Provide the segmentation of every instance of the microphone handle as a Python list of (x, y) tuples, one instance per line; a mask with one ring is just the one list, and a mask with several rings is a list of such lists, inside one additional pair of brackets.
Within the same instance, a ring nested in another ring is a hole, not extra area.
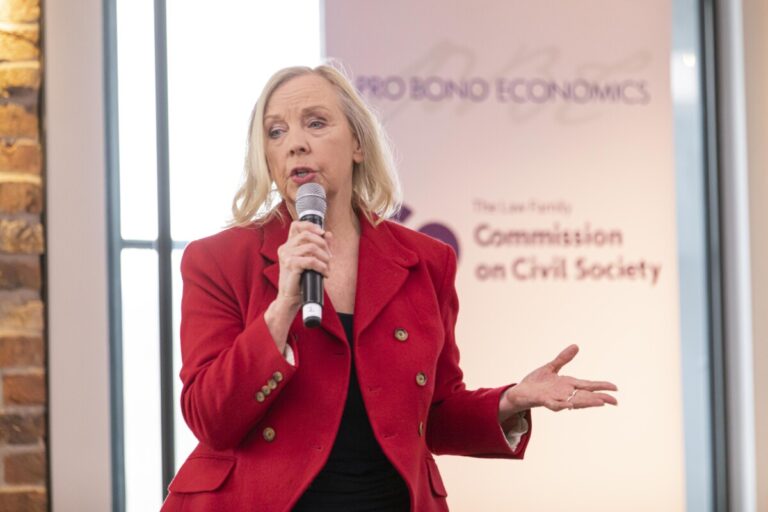
[[(323, 288), (323, 278), (321, 274), (313, 270), (306, 270), (302, 272), (300, 281), (302, 300), (302, 316), (305, 327), (316, 327), (320, 325), (322, 320), (322, 312), (324, 295)], [(323, 216), (312, 214), (306, 214), (300, 217), (300, 221), (309, 221), (323, 228)]]

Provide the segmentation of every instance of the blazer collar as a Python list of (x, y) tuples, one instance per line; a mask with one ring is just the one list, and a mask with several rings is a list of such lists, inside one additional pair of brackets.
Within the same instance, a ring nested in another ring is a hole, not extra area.
[[(356, 291), (354, 313), (354, 335), (356, 339), (390, 301), (406, 281), (410, 268), (415, 266), (419, 261), (418, 254), (401, 243), (395, 236), (387, 223), (383, 222), (375, 227), (362, 213), (358, 211), (358, 218), (361, 230), (360, 235)], [(264, 237), (260, 253), (272, 263), (265, 265), (263, 273), (276, 289), (279, 279), (279, 270), (277, 250), (287, 239), (291, 217), (284, 202), (277, 207), (283, 215), (282, 219), (275, 217), (263, 226)], [(343, 328), (328, 295), (324, 292), (324, 313), (321, 327), (342, 340), (346, 339)]]

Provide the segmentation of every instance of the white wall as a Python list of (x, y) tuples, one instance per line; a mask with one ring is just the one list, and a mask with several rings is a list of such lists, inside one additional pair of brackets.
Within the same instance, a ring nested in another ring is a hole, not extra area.
[(768, 233), (768, 145), (765, 138), (768, 133), (768, 4), (763, 0), (743, 0), (745, 65), (750, 203), (750, 221), (754, 358), (757, 475), (758, 511), (768, 512), (768, 313)]
[(47, 212), (46, 217), (47, 246), (46, 257), (48, 296), (46, 304), (49, 335), (49, 394), (51, 503), (53, 512), (104, 512), (111, 509), (111, 479), (109, 413), (107, 285), (107, 245), (106, 240), (102, 2), (98, 0), (51, 0), (44, 4), (44, 79), (45, 103)]

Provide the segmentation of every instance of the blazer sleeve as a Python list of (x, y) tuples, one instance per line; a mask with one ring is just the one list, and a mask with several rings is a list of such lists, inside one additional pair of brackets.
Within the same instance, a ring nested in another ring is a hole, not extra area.
[(264, 415), (298, 368), (288, 363), (273, 340), (261, 313), (250, 324), (246, 325), (234, 291), (227, 282), (214, 257), (204, 244), (205, 240), (196, 240), (187, 245), (181, 261), (181, 274), (183, 285), (180, 333), (182, 364), (180, 375), (183, 385), (181, 396), (182, 413), (188, 425), (199, 441), (217, 450), (235, 448)]
[(510, 385), (494, 388), (467, 389), (463, 381), (463, 373), (459, 366), (460, 355), (455, 339), (455, 327), (458, 311), (458, 299), (455, 287), (455, 280), (457, 265), (455, 252), (446, 245), (443, 282), (438, 292), (445, 335), (444, 345), (438, 358), (434, 393), (429, 415), (426, 440), (429, 448), (433, 453), (490, 458), (523, 458), (530, 437), (532, 421), (530, 411), (525, 412), (528, 429), (514, 448), (509, 443), (500, 426), (498, 418), (498, 405), (502, 394)]

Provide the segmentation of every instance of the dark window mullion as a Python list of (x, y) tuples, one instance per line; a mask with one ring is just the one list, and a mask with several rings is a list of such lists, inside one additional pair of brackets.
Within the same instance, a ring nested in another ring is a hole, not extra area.
[(717, 89), (716, 16), (714, 0), (701, 0), (701, 43), (703, 60), (702, 71), (704, 119), (704, 138), (706, 183), (707, 237), (708, 241), (707, 256), (709, 299), (710, 338), (712, 443), (713, 449), (713, 476), (712, 489), (714, 501), (714, 511), (728, 511), (729, 500), (727, 440), (728, 439), (724, 339), (724, 307), (722, 301), (722, 248), (720, 202), (720, 174), (717, 126), (718, 93)]
[[(123, 249), (124, 248), (145, 249), (158, 250), (159, 245), (158, 241), (152, 240), (123, 239), (120, 243)], [(174, 250), (180, 250), (185, 248), (189, 241), (176, 241), (171, 241), (171, 248)]]
[(168, 486), (175, 473), (174, 410), (173, 362), (172, 273), (171, 257), (173, 248), (171, 237), (168, 114), (167, 48), (166, 0), (155, 0), (155, 63), (156, 85), (157, 168), (158, 228), (157, 250), (158, 254), (159, 297), (160, 385), (162, 457), (162, 494), (166, 496)]
[(125, 486), (123, 366), (121, 259), (122, 253), (120, 201), (119, 152), (119, 113), (118, 106), (117, 33), (116, 0), (104, 0), (103, 5), (104, 40), (105, 120), (106, 155), (107, 219), (109, 304), (110, 412), (112, 483), (112, 512), (124, 512), (126, 507)]

